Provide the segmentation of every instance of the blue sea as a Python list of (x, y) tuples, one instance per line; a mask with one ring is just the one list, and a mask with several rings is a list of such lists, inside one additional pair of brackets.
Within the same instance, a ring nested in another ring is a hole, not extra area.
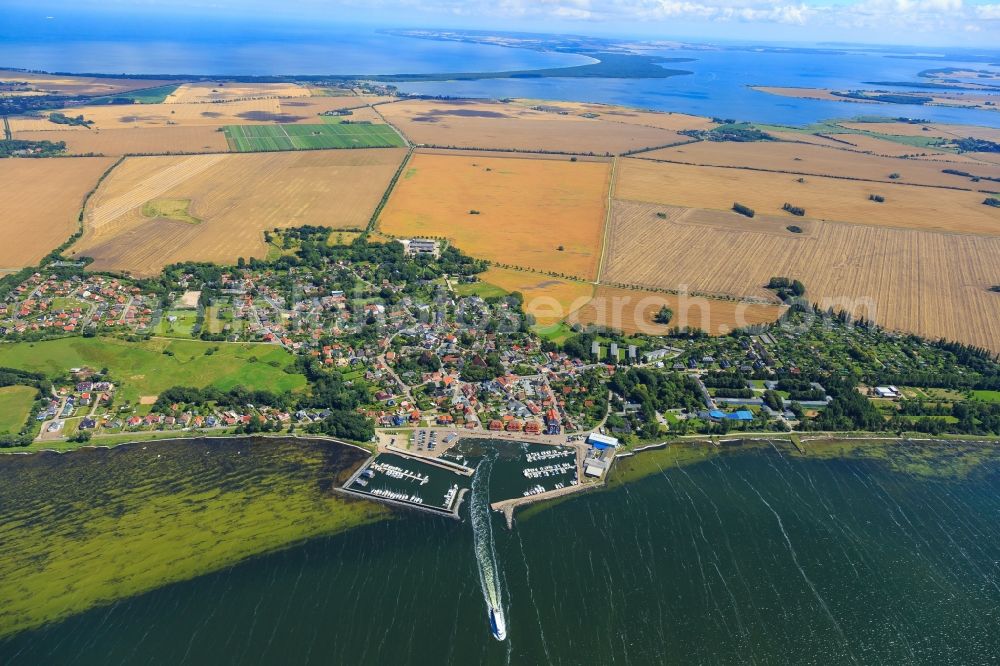
[[(151, 20), (137, 16), (79, 15), (46, 16), (43, 10), (8, 12), (0, 29), (0, 66), (67, 72), (216, 75), (278, 75), (369, 74), (492, 71), (570, 66), (590, 62), (588, 58), (570, 54), (413, 38), (389, 34), (373, 26), (265, 21), (244, 17), (195, 21), (179, 18)], [(935, 121), (1000, 126), (1000, 112), (910, 105), (881, 105), (794, 99), (753, 91), (751, 85), (860, 88), (872, 81), (916, 81), (921, 70), (951, 66), (986, 67), (981, 63), (946, 60), (899, 59), (890, 49), (839, 52), (777, 52), (766, 49), (699, 48), (648, 53), (695, 59), (686, 63), (666, 63), (666, 67), (690, 70), (692, 74), (662, 79), (502, 79), (401, 84), (403, 92), (466, 97), (524, 97), (608, 103), (761, 122), (802, 125), (827, 119), (864, 115), (917, 117)]]

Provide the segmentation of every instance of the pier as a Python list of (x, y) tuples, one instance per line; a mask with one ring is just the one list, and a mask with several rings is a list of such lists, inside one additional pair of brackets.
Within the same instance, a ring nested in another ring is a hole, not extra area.
[(391, 445), (384, 447), (387, 452), (426, 464), (438, 467), (465, 476), (471, 477), (476, 470), (447, 460), (414, 454), (410, 452)]
[(491, 510), (503, 513), (508, 529), (512, 529), (514, 510), (518, 507), (524, 506), (545, 500), (556, 498), (602, 486), (604, 481), (593, 483), (582, 483), (548, 491), (530, 496), (513, 498), (496, 502), (490, 505)]
[(339, 489), (342, 493), (395, 506), (424, 511), (459, 519), (458, 510), (470, 483), (464, 467), (442, 461), (430, 461), (420, 456), (407, 455), (394, 451), (383, 451), (375, 456), (368, 458)]
[(414, 503), (352, 490), (346, 487), (341, 487), (336, 489), (337, 491), (357, 498), (361, 498), (370, 501), (374, 500), (395, 506), (413, 510), (429, 512), (435, 515), (444, 516), (451, 518), (455, 520), (460, 520), (458, 513), (458, 508), (461, 502), (461, 495), (464, 495), (466, 489), (463, 489), (459, 498), (451, 511), (435, 506)]

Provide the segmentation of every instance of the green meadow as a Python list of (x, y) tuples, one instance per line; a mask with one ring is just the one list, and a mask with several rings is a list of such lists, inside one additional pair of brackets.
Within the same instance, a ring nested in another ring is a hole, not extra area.
[(52, 377), (59, 377), (74, 367), (89, 367), (96, 370), (107, 368), (113, 381), (120, 384), (119, 398), (134, 402), (142, 395), (156, 395), (164, 389), (178, 385), (198, 387), (214, 386), (225, 391), (236, 386), (282, 392), (303, 390), (307, 382), (303, 375), (284, 372), (293, 363), (293, 356), (282, 348), (272, 345), (237, 343), (215, 343), (193, 340), (155, 338), (138, 343), (109, 338), (87, 338), (72, 337), (32, 343), (0, 344), (0, 366), (45, 373)]
[(0, 434), (18, 433), (26, 422), (38, 392), (35, 388), (26, 386), (9, 386), (0, 388)]

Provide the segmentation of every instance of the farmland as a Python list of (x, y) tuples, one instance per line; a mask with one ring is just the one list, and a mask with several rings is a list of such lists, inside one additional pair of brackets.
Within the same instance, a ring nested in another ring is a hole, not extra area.
[(1000, 336), (995, 323), (1000, 320), (1000, 297), (986, 290), (996, 280), (1000, 258), (1000, 238), (815, 221), (807, 222), (802, 235), (783, 231), (780, 219), (752, 221), (726, 212), (666, 209), (666, 220), (655, 215), (666, 208), (616, 201), (603, 281), (671, 289), (685, 285), (689, 291), (761, 298), (770, 296), (764, 286), (772, 276), (787, 276), (804, 282), (808, 300), (868, 317), (889, 328), (977, 344), (1000, 352)]
[(114, 79), (102, 77), (73, 76), (19, 71), (15, 70), (0, 70), (0, 80), (26, 83), (30, 88), (52, 94), (79, 95), (107, 95), (166, 85), (170, 81), (139, 79)]
[(387, 147), (401, 147), (405, 144), (397, 132), (386, 124), (350, 123), (324, 123), (320, 124), (277, 125), (237, 125), (224, 127), (225, 135), (231, 149), (240, 152)]
[[(56, 378), (75, 367), (107, 368), (115, 381), (121, 384), (120, 399), (134, 403), (142, 396), (153, 396), (170, 387), (178, 385), (201, 387), (212, 386), (225, 391), (237, 386), (282, 392), (303, 390), (306, 385), (305, 377), (283, 371), (292, 363), (292, 355), (277, 346), (246, 344), (215, 344), (192, 340), (175, 340), (153, 339), (143, 342), (131, 343), (111, 338), (63, 338), (43, 342), (0, 345), (0, 366), (40, 372)], [(204, 353), (211, 348), (216, 350), (211, 354)]]
[(35, 141), (65, 141), (67, 154), (73, 155), (86, 154), (101, 154), (109, 156), (119, 156), (127, 154), (168, 154), (226, 152), (229, 147), (224, 134), (217, 126), (182, 126), (92, 130), (68, 129), (54, 129), (60, 127), (46, 122), (48, 126), (42, 131), (14, 131), (14, 138)]
[(202, 82), (183, 84), (177, 87), (164, 101), (171, 104), (184, 103), (208, 103), (266, 97), (307, 97), (311, 95), (308, 88), (292, 83), (265, 83)]
[(418, 153), (413, 156), (380, 217), (379, 227), (382, 232), (399, 237), (425, 236), (446, 237), (465, 253), (497, 263), (587, 279), (595, 277), (600, 252), (609, 170), (607, 163), (562, 160), (456, 156)]
[(441, 101), (413, 100), (381, 105), (377, 107), (387, 120), (397, 126), (414, 144), (447, 147), (472, 147), (486, 149), (606, 154), (618, 153), (643, 147), (658, 146), (689, 140), (675, 131), (645, 125), (606, 121), (601, 119), (534, 110), (521, 104), (457, 100)]
[(876, 136), (861, 134), (839, 134), (834, 136), (844, 148), (890, 157), (926, 157), (947, 162), (963, 159), (953, 151), (947, 151), (936, 147), (923, 145), (914, 145), (908, 141), (918, 141), (926, 137), (917, 137), (913, 139), (903, 136), (892, 137), (892, 140)]
[[(921, 161), (862, 154), (841, 149), (808, 144), (781, 142), (753, 143), (730, 143), (702, 141), (680, 146), (643, 153), (640, 158), (663, 160), (699, 165), (743, 167), (810, 175), (823, 175), (855, 179), (954, 187), (975, 190), (980, 186), (966, 177), (943, 173), (942, 169), (959, 169), (955, 163), (944, 161)], [(961, 169), (983, 176), (1000, 177), (1000, 165), (982, 165), (976, 168), (966, 166)], [(893, 173), (900, 175), (897, 179), (888, 178)], [(851, 140), (868, 137), (849, 136)]]
[[(622, 199), (705, 209), (727, 210), (737, 201), (761, 213), (780, 213), (785, 202), (805, 208), (805, 217), (883, 226), (942, 231), (988, 234), (1000, 234), (1000, 219), (994, 210), (982, 205), (983, 195), (979, 193), (892, 183), (874, 185), (868, 182), (810, 176), (801, 179), (793, 174), (769, 173), (740, 169), (669, 164), (629, 158), (621, 160), (615, 194)], [(876, 203), (869, 200), (871, 194), (885, 195), (885, 203)]]
[[(599, 286), (591, 301), (569, 316), (568, 323), (590, 324), (620, 330), (626, 333), (641, 333), (660, 336), (675, 327), (699, 328), (713, 335), (724, 335), (737, 328), (755, 324), (775, 321), (782, 314), (783, 308), (775, 305), (638, 290)], [(673, 310), (674, 315), (668, 325), (657, 324), (653, 319), (663, 306)]]
[[(94, 269), (126, 271), (136, 275), (152, 275), (168, 264), (184, 260), (232, 263), (239, 257), (266, 257), (268, 249), (263, 239), (263, 230), (312, 224), (346, 228), (364, 228), (405, 152), (395, 149), (216, 155), (184, 157), (129, 157), (106, 179), (87, 207), (84, 237), (70, 249), (72, 254), (94, 257)], [(161, 218), (151, 219), (142, 214), (142, 208), (154, 199), (190, 201), (186, 213), (203, 223), (197, 224)]]
[(190, 214), (189, 209), (191, 202), (186, 199), (152, 199), (144, 204), (142, 208), (142, 216), (149, 218), (160, 218), (179, 221), (197, 225), (203, 221)]
[(37, 160), (15, 159), (0, 160), (0, 214), (3, 220), (4, 242), (0, 250), (0, 269), (15, 269), (34, 264), (54, 248), (66, 241), (78, 228), (78, 214), (85, 195), (96, 184), (99, 177), (114, 162), (107, 158), (54, 158)]
[(647, 126), (674, 131), (687, 130), (706, 130), (717, 125), (711, 119), (682, 113), (670, 112), (655, 112), (613, 105), (594, 103), (523, 99), (516, 99), (517, 104), (553, 113), (592, 114), (605, 121)]
[(581, 307), (589, 301), (594, 291), (593, 285), (588, 283), (552, 277), (524, 271), (495, 268), (491, 268), (479, 276), (481, 282), (476, 285), (496, 286), (500, 293), (519, 292), (524, 296), (524, 311), (535, 317), (537, 325), (541, 327), (551, 326), (562, 321), (572, 312)]
[[(240, 99), (210, 103), (204, 102), (160, 103), (120, 105), (93, 105), (62, 109), (63, 114), (73, 117), (80, 115), (93, 122), (92, 129), (117, 129), (137, 127), (156, 127), (217, 126), (243, 124), (318, 123), (318, 114), (339, 109), (362, 107), (375, 101), (383, 101), (387, 98), (375, 97), (345, 96), (341, 97), (306, 97), (288, 98), (268, 97)], [(41, 117), (14, 117), (10, 119), (12, 131), (38, 130), (56, 126)]]
[(0, 434), (16, 433), (25, 425), (35, 400), (38, 395), (38, 390), (32, 386), (10, 386), (0, 387)]
[(963, 125), (953, 125), (930, 123), (912, 123), (845, 121), (838, 124), (849, 129), (910, 136), (951, 139), (965, 137), (970, 137), (993, 141), (1000, 141), (1000, 129), (995, 128)]

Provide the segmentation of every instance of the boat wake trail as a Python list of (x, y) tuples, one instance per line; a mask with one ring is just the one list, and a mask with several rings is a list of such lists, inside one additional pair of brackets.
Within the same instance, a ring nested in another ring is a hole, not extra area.
[(474, 545), (482, 591), (487, 608), (491, 631), (496, 639), (503, 641), (506, 637), (506, 623), (501, 600), (499, 578), (489, 505), (489, 483), (492, 466), (497, 455), (495, 451), (481, 461), (474, 474), (471, 486), (471, 500), (470, 504), (471, 520), (474, 537)]

